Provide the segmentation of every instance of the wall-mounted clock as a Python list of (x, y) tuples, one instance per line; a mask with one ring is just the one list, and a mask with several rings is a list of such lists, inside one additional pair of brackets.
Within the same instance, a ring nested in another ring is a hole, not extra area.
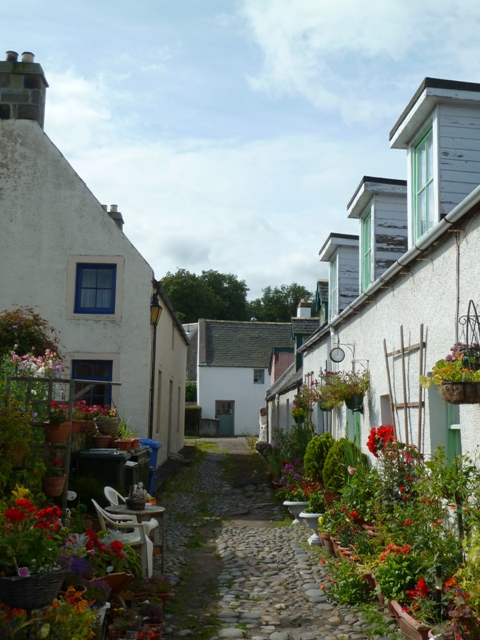
[(336, 363), (339, 363), (343, 361), (345, 357), (345, 353), (342, 348), (341, 349), (338, 345), (337, 347), (332, 348), (329, 355), (331, 360)]

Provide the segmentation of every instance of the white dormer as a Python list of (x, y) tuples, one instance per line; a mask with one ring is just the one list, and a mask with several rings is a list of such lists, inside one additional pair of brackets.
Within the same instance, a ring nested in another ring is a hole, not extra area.
[(429, 78), (425, 79), (390, 133), (390, 148), (406, 149), (408, 156), (408, 180), (409, 244), (411, 246), (480, 184), (480, 84)]
[(358, 278), (359, 270), (359, 237), (354, 235), (331, 233), (319, 252), (320, 261), (329, 262), (329, 294), (328, 315), (330, 320), (347, 307), (359, 294)]
[(380, 178), (364, 176), (353, 196), (347, 206), (348, 217), (359, 219), (360, 226), (359, 275), (359, 282), (360, 292), (364, 291), (403, 254), (407, 251), (407, 182), (403, 180)]

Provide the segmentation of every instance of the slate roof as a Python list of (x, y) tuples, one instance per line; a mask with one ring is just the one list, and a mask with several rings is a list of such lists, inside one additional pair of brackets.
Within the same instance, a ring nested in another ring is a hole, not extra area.
[(291, 323), (275, 323), (227, 321), (199, 319), (199, 366), (236, 367), (269, 368), (272, 351), (274, 347), (293, 347), (293, 342), (291, 336)]
[(309, 318), (304, 318), (292, 317), (292, 335), (296, 335), (309, 336), (315, 332), (319, 327), (319, 317)]

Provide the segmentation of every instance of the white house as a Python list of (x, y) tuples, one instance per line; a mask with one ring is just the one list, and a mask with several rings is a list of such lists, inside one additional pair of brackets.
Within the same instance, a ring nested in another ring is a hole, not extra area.
[[(7, 52), (7, 61), (0, 63), (0, 246), (0, 310), (21, 306), (32, 306), (58, 330), (68, 372), (74, 377), (98, 382), (87, 396), (91, 402), (115, 403), (141, 438), (149, 436), (162, 442), (159, 461), (183, 446), (184, 424), (184, 399), (187, 338), (160, 284), (155, 281), (153, 270), (123, 232), (123, 219), (114, 204), (109, 210), (98, 201), (43, 130), (43, 124), (47, 83), (42, 67), (33, 61), (33, 54), (24, 54), (21, 63), (14, 52)], [(152, 301), (158, 301), (163, 310), (157, 326), (152, 325), (150, 319)], [(110, 387), (109, 382), (121, 383)]]
[(197, 395), (198, 403), (202, 408), (202, 419), (211, 419), (218, 420), (218, 435), (235, 436), (258, 433), (259, 415), (260, 408), (265, 406), (265, 394), (270, 385), (269, 366), (274, 348), (293, 348), (290, 323), (280, 323), (225, 321), (200, 319), (198, 323), (198, 358)]
[[(426, 78), (392, 130), (390, 138), (392, 148), (405, 149), (408, 169), (407, 209), (408, 247), (402, 254), (400, 243), (405, 241), (402, 207), (405, 196), (403, 186), (391, 180), (364, 179), (348, 206), (350, 216), (359, 218), (360, 237), (367, 241), (358, 258), (359, 292), (346, 306), (332, 304), (327, 327), (320, 329), (303, 345), (304, 371), (368, 369), (371, 375), (371, 389), (367, 396), (363, 414), (342, 408), (333, 410), (330, 428), (337, 438), (346, 434), (364, 447), (371, 427), (394, 423), (399, 438), (414, 444), (427, 454), (440, 445), (445, 446), (450, 457), (459, 452), (472, 452), (480, 443), (478, 424), (480, 409), (478, 404), (451, 405), (443, 402), (434, 386), (427, 391), (419, 386), (419, 375), (429, 372), (436, 361), (448, 354), (453, 343), (466, 338), (464, 318), (471, 300), (478, 304), (480, 224), (480, 84)], [(341, 296), (342, 268), (334, 269), (339, 249), (333, 249), (332, 235), (323, 248), (322, 256), (330, 263), (330, 288)], [(391, 245), (391, 257), (384, 251), (379, 265), (377, 249), (384, 234), (381, 227), (365, 220), (365, 215), (375, 215), (382, 206), (382, 218), (396, 239)], [(390, 190), (390, 202), (396, 205), (386, 207), (384, 189)], [(475, 330), (477, 340), (479, 328), (475, 320), (469, 331)]]

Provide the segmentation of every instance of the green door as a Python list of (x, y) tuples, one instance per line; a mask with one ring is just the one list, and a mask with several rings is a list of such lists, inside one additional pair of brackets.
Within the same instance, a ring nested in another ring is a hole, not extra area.
[(215, 417), (219, 420), (218, 435), (221, 436), (234, 436), (234, 401), (216, 400), (215, 403)]

